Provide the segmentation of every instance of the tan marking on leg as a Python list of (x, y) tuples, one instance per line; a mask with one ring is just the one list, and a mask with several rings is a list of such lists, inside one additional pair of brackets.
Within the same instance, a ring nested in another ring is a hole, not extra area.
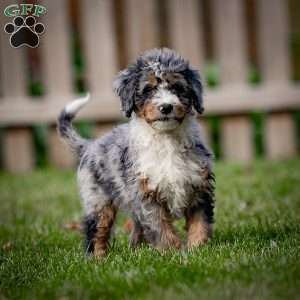
[(116, 214), (116, 209), (112, 206), (105, 206), (101, 211), (99, 214), (99, 221), (97, 225), (97, 231), (95, 235), (94, 255), (97, 257), (101, 257), (106, 255), (109, 244), (109, 240), (111, 228), (114, 222)]
[(206, 221), (204, 216), (203, 213), (199, 212), (195, 212), (187, 217), (187, 221), (188, 239), (187, 244), (188, 248), (191, 248), (199, 246), (204, 244), (211, 238), (212, 234), (212, 224), (210, 224)]

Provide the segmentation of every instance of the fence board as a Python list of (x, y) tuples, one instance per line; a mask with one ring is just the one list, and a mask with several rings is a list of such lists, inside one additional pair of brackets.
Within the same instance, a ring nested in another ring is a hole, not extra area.
[[(247, 114), (253, 111), (284, 111), (300, 108), (300, 87), (294, 86), (279, 86), (262, 86), (257, 88), (247, 87), (235, 87), (223, 89), (209, 90), (205, 93), (205, 115), (216, 114), (220, 115), (237, 114)], [(30, 124), (50, 122), (55, 121), (60, 110), (65, 102), (71, 100), (67, 97), (63, 97), (55, 96), (55, 99), (45, 99), (45, 101), (26, 101), (26, 105), (19, 105), (17, 101), (13, 101), (12, 97), (8, 97), (4, 103), (0, 103), (0, 125), (4, 126), (11, 125)], [(114, 99), (107, 101), (99, 101), (99, 97), (91, 95), (91, 100), (87, 106), (80, 112), (76, 120), (89, 120), (106, 122), (119, 120), (121, 116), (119, 103)], [(103, 98), (107, 97), (103, 94)]]
[[(288, 4), (285, 0), (257, 0), (258, 31), (259, 61), (263, 79), (263, 84), (271, 86), (277, 86), (280, 81), (280, 86), (285, 85), (289, 85), (290, 74), (291, 72), (289, 46)], [(272, 114), (267, 116), (265, 132), (265, 140), (267, 152), (267, 156), (272, 159), (279, 158), (285, 158), (292, 157), (296, 152), (296, 136), (294, 130), (293, 119), (291, 114)], [(283, 96), (281, 101), (285, 101)], [(299, 95), (299, 103), (300, 101), (300, 93)]]
[[(6, 23), (12, 20), (12, 18), (8, 18), (1, 14), (0, 19), (0, 24), (1, 28), (0, 32), (1, 62), (0, 66), (1, 70), (1, 90), (3, 98), (3, 101), (5, 101), (7, 96), (21, 96), (17, 99), (22, 101), (22, 96), (25, 95), (27, 87), (26, 76), (26, 53), (24, 48), (11, 48), (9, 41), (9, 35), (2, 30)], [(1, 5), (0, 8), (1, 10), (3, 5)]]
[(257, 26), (258, 30), (257, 34), (258, 40), (258, 56), (260, 67), (262, 73), (263, 81), (270, 84), (274, 81), (286, 82), (290, 77), (290, 62), (289, 45), (288, 14), (287, 9), (288, 3), (284, 0), (256, 0), (257, 14)]
[[(114, 10), (113, 1), (109, 0), (91, 0), (89, 1), (80, 1), (80, 5), (82, 14), (82, 39), (84, 42), (84, 47), (87, 66), (87, 75), (89, 90), (92, 94), (100, 95), (112, 93), (112, 81), (117, 72), (117, 60), (116, 41), (114, 23)], [(106, 101), (111, 99), (104, 97), (100, 101)]]
[[(9, 35), (5, 33), (3, 29), (6, 23), (12, 21), (12, 18), (5, 17), (2, 12), (0, 18), (0, 51), (1, 55), (0, 59), (1, 79), (1, 90), (3, 98), (0, 101), (0, 105), (5, 104), (9, 105), (18, 102), (19, 105), (24, 107), (26, 103), (24, 100), (27, 88), (26, 75), (26, 53), (24, 48), (12, 48), (9, 43)], [(3, 161), (5, 169), (12, 172), (23, 172), (31, 170), (34, 166), (34, 155), (32, 141), (31, 130), (27, 127), (22, 127), (16, 128), (5, 128), (3, 136)], [(1, 13), (5, 8), (8, 4), (7, 1), (1, 1), (0, 6)]]
[(75, 160), (76, 159), (69, 146), (63, 141), (58, 137), (58, 135), (57, 131), (55, 127), (51, 126), (48, 135), (49, 156), (49, 160), (55, 167), (63, 169), (67, 169), (73, 166), (74, 166)]
[(223, 157), (228, 160), (233, 161), (250, 161), (253, 157), (252, 132), (251, 124), (248, 119), (243, 116), (232, 116), (228, 117), (224, 117), (222, 120), (221, 129), (221, 143), (222, 147), (221, 149)]
[[(5, 102), (0, 104), (0, 124), (5, 126), (10, 125), (28, 124), (47, 123), (52, 123), (56, 121), (58, 114), (66, 102), (70, 101), (70, 96), (64, 97), (55, 96), (50, 99), (46, 97), (41, 102), (39, 98), (34, 101), (27, 101), (25, 106), (14, 103), (12, 97), (7, 98)], [(113, 100), (100, 102), (98, 97), (92, 95), (89, 104), (80, 112), (76, 118), (76, 120), (91, 120), (96, 121), (103, 120), (103, 122), (115, 120), (119, 119), (121, 115), (119, 102)]]
[(212, 16), (214, 21), (213, 25), (214, 37), (214, 43), (216, 58), (220, 66), (221, 76), (221, 85), (244, 84), (247, 79), (247, 48), (245, 33), (246, 33), (245, 22), (243, 14), (243, 6), (244, 2), (239, 0), (227, 0), (225, 5), (223, 0), (212, 0)]
[(34, 166), (35, 162), (35, 154), (33, 148), (32, 135), (31, 130), (25, 127), (21, 127), (15, 128), (6, 129), (4, 133), (3, 142), (3, 159), (4, 167), (7, 171), (15, 173), (23, 173), (32, 170)]
[(56, 95), (63, 96), (69, 96), (71, 98), (73, 91), (72, 85), (71, 52), (71, 45), (69, 25), (68, 20), (69, 20), (68, 11), (68, 0), (46, 0), (42, 2), (47, 8), (47, 12), (42, 19), (45, 25), (45, 32), (41, 39), (39, 48), (41, 52), (43, 64), (43, 76), (47, 95), (56, 96)]
[[(247, 76), (247, 57), (246, 40), (245, 36), (246, 30), (243, 12), (243, 2), (239, 0), (229, 0), (225, 3), (221, 0), (212, 0), (212, 8), (214, 23), (214, 42), (217, 59), (220, 65), (221, 75), (221, 83), (223, 90), (230, 86), (239, 86), (240, 90), (246, 84)], [(247, 161), (251, 159), (253, 154), (251, 142), (251, 126), (250, 121), (247, 116), (239, 116), (241, 117), (225, 118), (221, 123), (221, 140), (224, 158), (227, 159), (243, 160)], [(223, 104), (225, 107), (226, 103), (223, 99)]]
[(203, 29), (203, 23), (201, 11), (201, 1), (197, 0), (188, 0), (184, 1), (180, 0), (168, 0), (167, 4), (168, 24), (171, 47), (190, 60), (191, 64), (198, 69), (202, 70), (204, 63)]
[(139, 1), (141, 0), (124, 0), (125, 24), (125, 29), (124, 33), (127, 44), (127, 60), (132, 61), (142, 52), (148, 49), (156, 47), (160, 47), (159, 34), (159, 24), (157, 10), (157, 1), (155, 0)]
[[(59, 103), (57, 99), (66, 99), (66, 101), (71, 101), (73, 92), (72, 83), (71, 50), (68, 11), (68, 2), (65, 0), (49, 0), (42, 3), (47, 7), (47, 13), (43, 18), (44, 23), (46, 26), (46, 31), (43, 37), (42, 36), (40, 47), (44, 65), (43, 67), (46, 92), (48, 98), (43, 100), (58, 102), (56, 106), (55, 119), (57, 118), (60, 111), (65, 104), (65, 102)], [(64, 145), (58, 136), (54, 126), (50, 126), (49, 133), (49, 160), (55, 167), (65, 167), (67, 168), (73, 166), (75, 161), (73, 155), (68, 147)], [(55, 98), (59, 96), (61, 98)]]
[(267, 157), (271, 159), (285, 159), (290, 158), (296, 155), (297, 151), (296, 136), (296, 132), (295, 125), (290, 113), (278, 113), (276, 114), (272, 114), (267, 117), (265, 124), (265, 145)]

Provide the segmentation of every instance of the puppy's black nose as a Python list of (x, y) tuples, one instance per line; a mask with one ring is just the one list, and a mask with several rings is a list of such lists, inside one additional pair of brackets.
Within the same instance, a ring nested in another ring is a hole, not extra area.
[(170, 113), (173, 109), (173, 105), (171, 104), (162, 104), (159, 108), (159, 109), (161, 113), (166, 115)]

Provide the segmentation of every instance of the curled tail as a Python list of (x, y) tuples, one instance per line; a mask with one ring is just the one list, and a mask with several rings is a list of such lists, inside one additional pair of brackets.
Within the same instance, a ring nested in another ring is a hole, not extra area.
[(90, 95), (88, 93), (86, 96), (78, 99), (66, 105), (62, 112), (61, 112), (59, 117), (58, 120), (58, 125), (57, 127), (59, 135), (69, 144), (72, 149), (79, 153), (83, 146), (86, 144), (87, 140), (86, 140), (80, 136), (79, 135), (75, 130), (72, 125), (72, 121), (74, 117), (75, 117), (77, 113), (89, 100)]

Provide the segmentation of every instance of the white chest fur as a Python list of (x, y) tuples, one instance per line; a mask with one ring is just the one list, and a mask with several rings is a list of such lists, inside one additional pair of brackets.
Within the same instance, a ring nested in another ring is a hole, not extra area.
[(176, 132), (169, 134), (164, 134), (156, 132), (141, 120), (134, 120), (131, 127), (132, 141), (137, 152), (137, 156), (136, 167), (139, 174), (148, 179), (148, 188), (152, 190), (158, 189), (161, 198), (166, 201), (169, 208), (174, 214), (180, 214), (184, 208), (188, 205), (191, 200), (192, 185), (200, 186), (201, 182), (201, 158), (191, 150), (192, 141), (191, 132), (187, 133), (188, 129), (183, 126)]

